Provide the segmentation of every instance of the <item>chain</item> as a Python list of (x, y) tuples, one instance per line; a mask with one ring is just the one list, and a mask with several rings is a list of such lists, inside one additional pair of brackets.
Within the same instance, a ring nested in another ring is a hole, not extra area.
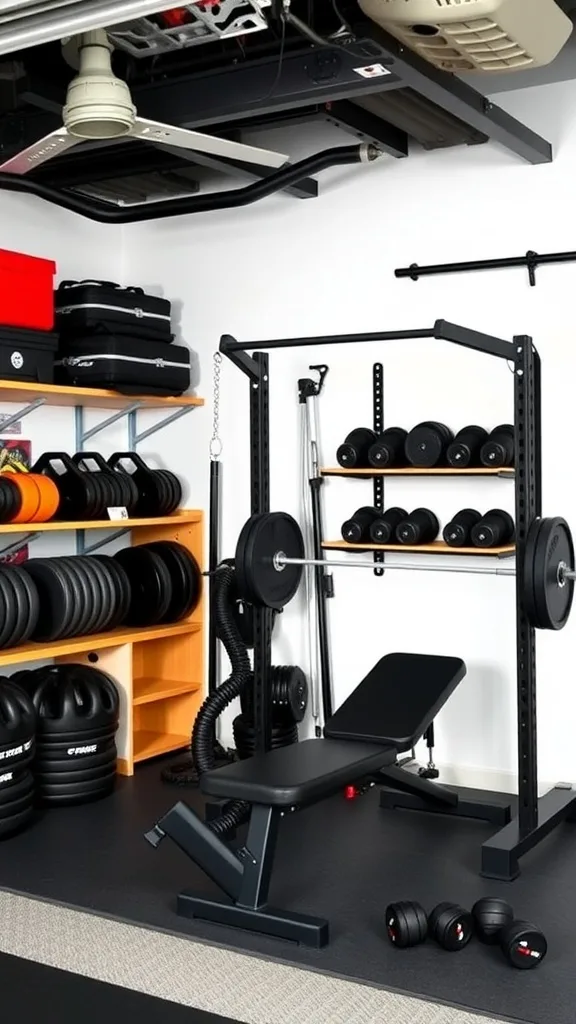
[(219, 407), (220, 397), (220, 383), (222, 356), (220, 352), (215, 352), (213, 356), (213, 422), (212, 435), (210, 443), (210, 456), (213, 461), (219, 459), (222, 453), (223, 447), (219, 432), (219, 421), (220, 411)]

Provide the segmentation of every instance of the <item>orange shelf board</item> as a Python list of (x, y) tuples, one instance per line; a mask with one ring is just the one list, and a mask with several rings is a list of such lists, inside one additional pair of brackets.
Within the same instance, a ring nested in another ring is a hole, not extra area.
[(453, 477), (464, 476), (494, 476), (504, 478), (514, 478), (514, 468), (495, 469), (487, 467), (466, 468), (458, 469), (449, 467), (431, 468), (424, 468), (410, 467), (383, 469), (369, 468), (347, 469), (339, 467), (330, 467), (319, 470), (323, 476), (369, 477), (390, 476), (449, 476)]
[(200, 688), (200, 684), (193, 685), (189, 682), (185, 682), (154, 678), (135, 678), (133, 684), (134, 692), (133, 705), (141, 705), (178, 696), (196, 693)]
[(38, 660), (54, 658), (133, 643), (148, 641), (197, 632), (202, 629), (201, 623), (187, 621), (170, 625), (162, 625), (151, 627), (122, 627), (109, 632), (48, 643), (29, 643), (13, 648), (0, 651), (0, 666)]
[(27, 404), (41, 397), (46, 404), (54, 406), (75, 406), (122, 409), (136, 402), (147, 408), (168, 409), (178, 409), (184, 407), (196, 407), (204, 405), (204, 399), (189, 395), (174, 397), (148, 396), (125, 396), (109, 390), (92, 388), (77, 388), (66, 386), (0, 380), (0, 402), (20, 402)]
[[(493, 548), (485, 548), (467, 547), (457, 548), (451, 547), (440, 541), (433, 542), (432, 544), (415, 546), (405, 545), (384, 545), (364, 543), (360, 544), (350, 544), (344, 541), (327, 541), (322, 544), (322, 548), (329, 550), (335, 550), (360, 553), (368, 551), (380, 551), (393, 552), (398, 554), (409, 553), (459, 556), (460, 555), (474, 556), (511, 557), (515, 555), (515, 545), (509, 545)], [(327, 560), (327, 565), (331, 564)]]
[(66, 522), (62, 521), (52, 521), (44, 523), (11, 524), (0, 524), (0, 534), (15, 534), (27, 532), (52, 532), (97, 529), (124, 528), (129, 530), (140, 527), (166, 526), (199, 523), (202, 519), (202, 512), (198, 510), (187, 510), (183, 509), (172, 515), (153, 518), (137, 518), (114, 520), (101, 520)]
[(133, 761), (138, 762), (166, 753), (188, 747), (190, 743), (190, 736), (182, 736), (151, 731), (135, 731), (133, 739)]

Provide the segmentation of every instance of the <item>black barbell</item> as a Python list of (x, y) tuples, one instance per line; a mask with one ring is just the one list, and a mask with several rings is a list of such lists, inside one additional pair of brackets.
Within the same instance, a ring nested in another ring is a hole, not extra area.
[[(255, 514), (245, 523), (238, 540), (235, 559), (239, 588), (244, 598), (253, 604), (279, 610), (291, 601), (300, 586), (304, 566), (368, 568), (374, 570), (374, 561), (315, 560), (306, 558), (302, 533), (296, 520), (286, 512)], [(570, 529), (564, 518), (536, 518), (530, 526), (525, 543), (522, 570), (522, 591), (524, 611), (534, 628), (558, 630), (564, 627), (571, 611), (576, 577), (574, 547)], [(408, 564), (385, 562), (384, 569), (393, 571), (444, 572), (485, 575), (515, 576), (519, 569), (505, 566), (474, 565)]]

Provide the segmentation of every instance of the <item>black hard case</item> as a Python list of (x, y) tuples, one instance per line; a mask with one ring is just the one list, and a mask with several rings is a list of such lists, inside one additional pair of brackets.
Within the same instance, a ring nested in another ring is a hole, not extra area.
[(13, 380), (50, 384), (54, 382), (54, 365), (58, 342), (57, 335), (49, 332), (20, 329), (0, 325), (0, 379)]
[(154, 394), (168, 396), (179, 396), (190, 388), (190, 352), (186, 347), (160, 342), (147, 341), (121, 336), (106, 336), (102, 335), (66, 341), (62, 339), (57, 364), (57, 381), (79, 387), (103, 387), (125, 394)]
[(169, 300), (146, 294), (141, 288), (133, 287), (123, 288), (113, 282), (99, 281), (64, 281), (59, 286), (55, 294), (56, 326), (61, 335), (85, 336), (89, 334), (125, 334), (169, 343), (173, 336), (171, 332), (171, 304)]

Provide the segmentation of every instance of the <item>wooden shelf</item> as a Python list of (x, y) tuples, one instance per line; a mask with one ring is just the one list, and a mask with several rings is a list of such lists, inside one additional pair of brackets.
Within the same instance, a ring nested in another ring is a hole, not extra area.
[(133, 705), (141, 705), (178, 696), (197, 692), (200, 688), (200, 684), (195, 686), (187, 682), (155, 678), (135, 678), (133, 684)]
[(327, 541), (322, 543), (322, 548), (328, 550), (335, 550), (359, 553), (370, 551), (378, 551), (393, 552), (398, 554), (409, 553), (458, 556), (462, 555), (473, 556), (513, 557), (515, 553), (515, 545), (507, 545), (499, 547), (486, 549), (473, 547), (457, 548), (451, 547), (440, 541), (436, 541), (430, 544), (414, 546), (406, 545), (383, 545), (366, 543), (358, 544), (350, 544), (344, 541)]
[(122, 409), (138, 401), (142, 407), (161, 409), (174, 409), (204, 405), (204, 399), (189, 395), (177, 397), (122, 395), (106, 389), (86, 388), (0, 380), (0, 402), (14, 402), (27, 404), (41, 397), (47, 405), (58, 406), (81, 406), (85, 407)]
[(49, 532), (100, 529), (124, 528), (129, 530), (139, 528), (153, 528), (159, 526), (173, 526), (177, 527), (184, 524), (200, 523), (202, 519), (202, 512), (198, 510), (189, 510), (183, 509), (172, 515), (153, 518), (137, 518), (114, 520), (94, 520), (69, 522), (61, 521), (52, 521), (44, 523), (0, 524), (0, 534), (15, 534), (27, 532)]
[(348, 469), (337, 467), (330, 467), (319, 470), (322, 476), (363, 477), (398, 476), (448, 476), (452, 477), (473, 476), (491, 476), (514, 479), (514, 468), (495, 469), (484, 467), (458, 469), (450, 467), (434, 468), (429, 469), (413, 467), (382, 469), (371, 468)]
[(135, 731), (133, 741), (133, 762), (139, 762), (166, 753), (190, 746), (190, 735), (175, 735), (151, 731)]
[(199, 622), (186, 621), (180, 623), (150, 627), (124, 627), (103, 633), (48, 643), (31, 643), (0, 651), (0, 666), (45, 659), (56, 658), (135, 643), (185, 635), (201, 631), (203, 625)]

